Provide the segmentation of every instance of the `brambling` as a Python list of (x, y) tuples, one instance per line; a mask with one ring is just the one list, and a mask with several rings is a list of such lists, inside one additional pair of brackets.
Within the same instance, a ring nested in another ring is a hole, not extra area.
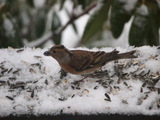
[(66, 46), (60, 45), (55, 45), (48, 51), (44, 52), (45, 57), (46, 56), (50, 56), (54, 58), (58, 62), (62, 69), (62, 73), (64, 74), (64, 70), (66, 72), (72, 73), (70, 74), (83, 75), (88, 74), (94, 72), (94, 71), (99, 69), (106, 64), (111, 61), (117, 60), (120, 59), (125, 59), (136, 58), (138, 57), (133, 54), (137, 51), (135, 50), (129, 52), (121, 53), (119, 53), (116, 49), (111, 52), (97, 51), (97, 52), (82, 50), (70, 50), (65, 47)]

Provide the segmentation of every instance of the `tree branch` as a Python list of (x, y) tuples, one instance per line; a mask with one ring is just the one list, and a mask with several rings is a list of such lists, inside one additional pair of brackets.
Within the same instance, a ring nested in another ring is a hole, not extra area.
[(73, 14), (66, 24), (59, 29), (58, 31), (54, 32), (52, 32), (52, 34), (46, 38), (40, 41), (41, 42), (35, 42), (38, 41), (40, 39), (42, 38), (40, 38), (28, 44), (29, 47), (38, 47), (42, 45), (48, 41), (49, 40), (54, 38), (58, 35), (62, 33), (68, 26), (69, 25), (76, 20), (82, 16), (90, 12), (97, 4), (95, 1), (94, 3), (93, 3), (89, 6), (81, 13), (77, 15)]
[(78, 15), (72, 15), (72, 16), (68, 22), (58, 31), (59, 32), (55, 34), (57, 34), (62, 33), (66, 28), (66, 27), (77, 19), (86, 14), (96, 6), (98, 4), (95, 2), (88, 7), (81, 13)]

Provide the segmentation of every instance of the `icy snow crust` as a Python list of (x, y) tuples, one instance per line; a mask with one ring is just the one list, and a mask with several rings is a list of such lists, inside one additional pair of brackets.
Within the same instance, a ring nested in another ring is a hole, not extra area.
[[(145, 47), (133, 48), (116, 48), (121, 52), (125, 52), (136, 48), (138, 57), (137, 59), (133, 59), (119, 60), (105, 65), (96, 77), (96, 75), (86, 79), (82, 83), (75, 85), (71, 83), (74, 81), (79, 80), (83, 78), (82, 76), (69, 74), (64, 78), (60, 80), (60, 72), (59, 74), (60, 66), (54, 59), (50, 57), (43, 56), (43, 53), (48, 49), (34, 49), (30, 48), (14, 49), (1, 49), (0, 52), (1, 57), (0, 58), (0, 116), (6, 116), (11, 114), (15, 115), (30, 114), (36, 115), (43, 114), (50, 114), (54, 115), (63, 113), (64, 114), (108, 114), (112, 113), (125, 114), (140, 114), (151, 115), (156, 114), (160, 115), (160, 81), (159, 83), (160, 75), (160, 49), (155, 47), (143, 46)], [(89, 50), (94, 51), (101, 50), (108, 52), (112, 51), (115, 48), (105, 48), (99, 49), (95, 48)], [(87, 48), (76, 48), (79, 49), (88, 50)]]

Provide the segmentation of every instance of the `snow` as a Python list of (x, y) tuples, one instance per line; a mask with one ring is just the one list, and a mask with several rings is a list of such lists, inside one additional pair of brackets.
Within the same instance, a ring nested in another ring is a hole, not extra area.
[(23, 40), (24, 44), (28, 46), (29, 47), (30, 47), (42, 44), (45, 40), (46, 42), (46, 39), (50, 38), (50, 37), (52, 34), (51, 30), (50, 32), (48, 32), (45, 34), (40, 38), (32, 42), (29, 42), (25, 39)]
[[(60, 80), (60, 72), (59, 74), (60, 67), (58, 63), (53, 58), (44, 56), (43, 53), (49, 49), (45, 48), (43, 49), (27, 48), (15, 49), (11, 48), (5, 49), (0, 49), (0, 55), (1, 53), (0, 62), (0, 116), (7, 116), (11, 114), (15, 115), (30, 114), (37, 115), (44, 114), (48, 115), (49, 114), (54, 115), (63, 113), (70, 114), (81, 114), (85, 115), (94, 114), (108, 114), (112, 113), (123, 114), (127, 114), (160, 115), (160, 50), (156, 47), (143, 46), (134, 48), (133, 47), (123, 48), (119, 47), (115, 49), (119, 50), (121, 52), (129, 51), (133, 49), (137, 50), (137, 54), (139, 57), (135, 59), (131, 59), (121, 60), (115, 62), (111, 62), (102, 67), (102, 71), (100, 73), (106, 72), (105, 75), (98, 78), (93, 76), (86, 79), (84, 81), (77, 85), (72, 84), (72, 82), (82, 79), (83, 77), (79, 75), (75, 75), (69, 74), (64, 78)], [(91, 49), (83, 48), (73, 48), (76, 49), (90, 50), (93, 51), (102, 50), (108, 52), (116, 48), (101, 48), (102, 49), (95, 48)]]
[(12, 24), (10, 20), (6, 18), (4, 20), (3, 27), (4, 25), (4, 30), (8, 32), (5, 33), (11, 36), (14, 36), (15, 32)]
[[(77, 29), (77, 33), (76, 34), (72, 26), (73, 25), (69, 25), (65, 30), (66, 31), (63, 31), (62, 39), (61, 43), (68, 47), (72, 47), (75, 46), (73, 47), (77, 46), (78, 43), (79, 45), (79, 41), (82, 35), (90, 15), (89, 14), (85, 14), (87, 15), (84, 15), (78, 19), (74, 21), (74, 25), (75, 24)], [(59, 17), (61, 18), (62, 26), (66, 24), (67, 23), (69, 19), (67, 14), (65, 10), (66, 9), (62, 9), (62, 10), (58, 12)], [(73, 6), (71, 1), (69, 0), (64, 3), (64, 8), (66, 8), (70, 13), (72, 10)], [(74, 11), (73, 10), (74, 14), (78, 15), (81, 10), (80, 11), (80, 6), (75, 10)]]
[(148, 9), (146, 5), (142, 5), (137, 9), (137, 13), (141, 14), (139, 15), (147, 16), (149, 13)]
[(137, 2), (137, 0), (118, 0), (123, 3), (124, 3), (124, 9), (129, 12), (133, 10)]
[(46, 0), (35, 0), (33, 1), (35, 6), (40, 8), (41, 7), (44, 5), (45, 1)]
[(159, 9), (160, 7), (160, 0), (156, 0), (156, 2), (158, 3)]

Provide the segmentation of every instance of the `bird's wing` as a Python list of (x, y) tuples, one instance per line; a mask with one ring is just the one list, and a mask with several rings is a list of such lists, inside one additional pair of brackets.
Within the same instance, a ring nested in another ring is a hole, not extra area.
[(73, 67), (74, 67), (76, 71), (81, 71), (90, 69), (96, 66), (102, 66), (103, 63), (105, 63), (105, 59), (106, 53), (103, 51), (94, 52), (86, 51), (72, 51), (76, 53), (77, 54), (73, 54), (77, 56), (73, 56), (73, 59), (76, 61), (74, 65), (74, 63), (71, 63)]

